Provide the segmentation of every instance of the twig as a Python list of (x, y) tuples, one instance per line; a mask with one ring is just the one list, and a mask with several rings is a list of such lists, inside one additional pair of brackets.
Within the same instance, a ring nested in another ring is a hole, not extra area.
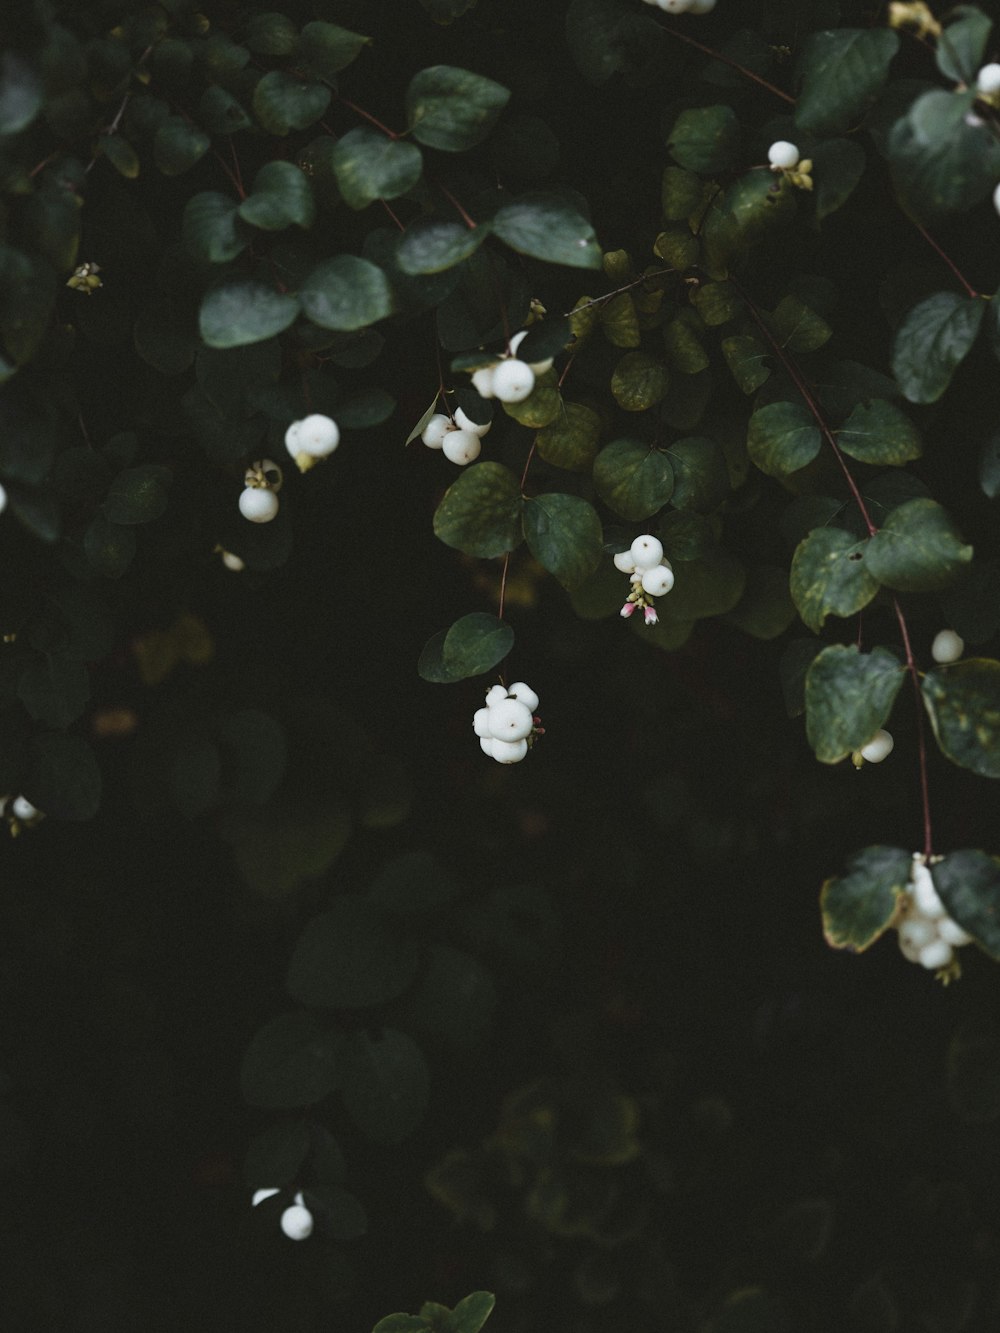
[(736, 61), (716, 51), (685, 34), (665, 25), (661, 25), (662, 30), (670, 36), (699, 50), (704, 54), (725, 64), (787, 103), (795, 105), (796, 99), (757, 74), (743, 66)]
[(944, 262), (965, 290), (969, 298), (976, 298), (981, 295), (967, 280), (954, 262), (936, 241), (920, 223), (913, 222), (924, 239)]

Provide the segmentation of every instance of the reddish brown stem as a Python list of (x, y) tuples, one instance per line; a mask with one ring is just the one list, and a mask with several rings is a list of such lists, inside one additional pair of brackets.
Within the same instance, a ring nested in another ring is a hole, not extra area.
[(913, 687), (916, 719), (918, 762), (923, 822), (923, 851), (925, 858), (930, 858), (933, 852), (932, 829), (929, 793), (927, 751), (923, 704), (919, 674), (911, 644), (906, 620), (898, 601), (894, 597), (893, 604), (903, 643), (907, 667)]
[(498, 618), (502, 620), (504, 609), (506, 586), (510, 560), (510, 554), (509, 550), (505, 555), (503, 564), (498, 602)]
[(921, 224), (915, 222), (915, 226), (925, 240), (947, 266), (964, 289), (970, 298), (976, 298), (981, 295), (967, 280), (951, 258)]
[(384, 210), (395, 225), (401, 231), (405, 230), (404, 225), (394, 211), (384, 199), (379, 200)]
[(336, 95), (340, 103), (367, 121), (392, 140), (398, 140), (402, 135), (390, 129), (368, 112), (350, 100), (337, 93)]
[(704, 54), (730, 67), (784, 101), (794, 106), (796, 99), (757, 74), (730, 58), (671, 27), (662, 24), (662, 30), (672, 37), (699, 50)]
[(444, 195), (456, 210), (464, 223), (470, 229), (475, 229), (477, 224), (451, 192), (443, 185), (439, 182), (438, 187)]

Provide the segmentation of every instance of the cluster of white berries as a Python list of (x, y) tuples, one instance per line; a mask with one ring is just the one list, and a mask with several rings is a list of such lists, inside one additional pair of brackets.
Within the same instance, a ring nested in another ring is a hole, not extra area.
[(277, 492), (281, 489), (283, 478), (282, 470), (271, 458), (254, 461), (246, 470), (244, 480), (245, 488), (239, 499), (240, 513), (251, 522), (262, 523), (272, 521), (278, 513), (279, 504)]
[[(301, 472), (306, 472), (319, 461), (328, 456), (339, 446), (340, 430), (331, 418), (322, 414), (311, 414), (305, 418), (291, 423), (285, 434), (286, 447)], [(254, 462), (245, 470), (244, 489), (239, 500), (239, 510), (250, 522), (263, 523), (274, 520), (279, 510), (278, 492), (281, 488), (283, 480), (282, 470), (274, 460), (262, 459)], [(227, 568), (234, 570), (242, 569), (243, 565), (236, 556), (223, 552), (223, 561)]]
[(547, 358), (539, 362), (528, 363), (517, 358), (515, 353), (528, 333), (528, 329), (521, 329), (511, 337), (507, 354), (490, 364), (479, 368), (472, 373), (472, 383), (483, 399), (495, 398), (504, 403), (520, 402), (529, 397), (535, 386), (536, 376), (543, 374), (553, 366), (553, 358)]
[(4, 794), (0, 799), (0, 816), (7, 819), (12, 837), (17, 835), (23, 827), (30, 827), (38, 823), (44, 818), (44, 814), (21, 794), (12, 799)]
[(643, 0), (644, 3), (658, 7), (663, 11), (670, 14), (678, 14), (689, 13), (697, 15), (706, 14), (712, 11), (715, 7), (717, 0)]
[[(295, 1194), (293, 1203), (283, 1210), (280, 1220), (280, 1226), (285, 1235), (296, 1241), (305, 1239), (313, 1232), (313, 1216), (304, 1203), (303, 1193), (299, 1192)], [(251, 1205), (255, 1207), (263, 1201), (280, 1193), (278, 1188), (262, 1188), (254, 1192)]]
[(322, 459), (327, 457), (335, 451), (340, 441), (340, 432), (336, 423), (324, 414), (311, 414), (305, 418), (292, 422), (285, 434), (286, 447), (301, 472), (306, 472)]
[(660, 541), (650, 534), (643, 534), (635, 539), (628, 551), (614, 555), (614, 565), (620, 572), (630, 575), (631, 589), (620, 612), (622, 617), (628, 618), (638, 609), (642, 609), (646, 625), (656, 625), (658, 617), (651, 598), (669, 593), (675, 582), (670, 562), (664, 558), (663, 547)]
[[(955, 949), (971, 943), (973, 937), (949, 916), (936, 890), (928, 863), (922, 853), (916, 852), (913, 857), (910, 879), (911, 889), (901, 898), (896, 923), (900, 949), (906, 959), (935, 972), (948, 967), (953, 961)], [(943, 857), (933, 857), (930, 863), (939, 863)]]
[(535, 734), (543, 734), (535, 715), (539, 702), (538, 696), (526, 683), (518, 682), (507, 689), (501, 685), (491, 686), (486, 695), (485, 706), (476, 711), (473, 721), (474, 729), (484, 753), (501, 763), (508, 764), (520, 762), (528, 752), (529, 744)]
[(788, 141), (774, 141), (768, 150), (768, 160), (771, 171), (785, 176), (794, 187), (810, 191), (813, 187), (811, 172), (813, 164), (811, 159), (801, 159), (798, 146)]
[[(995, 108), (1000, 109), (1000, 63), (992, 62), (983, 66), (978, 72), (975, 82), (975, 89), (978, 100), (986, 103)], [(992, 196), (995, 209), (1000, 214), (1000, 183), (998, 183)], [(966, 119), (969, 124), (983, 124), (983, 119), (971, 111)]]
[(444, 456), (454, 463), (463, 466), (475, 460), (481, 452), (481, 440), (491, 428), (492, 422), (482, 424), (473, 422), (460, 406), (452, 416), (437, 413), (430, 418), (421, 435), (422, 442), (433, 450), (442, 450)]

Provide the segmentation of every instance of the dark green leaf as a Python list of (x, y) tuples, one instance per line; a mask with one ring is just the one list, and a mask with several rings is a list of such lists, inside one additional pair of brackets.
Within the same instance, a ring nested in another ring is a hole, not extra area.
[(814, 193), (817, 219), (821, 220), (838, 210), (846, 203), (863, 176), (866, 164), (865, 150), (854, 140), (837, 138), (824, 140), (809, 151), (813, 163)]
[(124, 527), (112, 522), (103, 513), (97, 513), (91, 521), (83, 537), (83, 549), (91, 568), (98, 574), (112, 578), (119, 578), (127, 569), (135, 553), (137, 543), (135, 533), (131, 527)]
[(635, 521), (651, 516), (665, 505), (673, 493), (674, 477), (669, 459), (661, 452), (635, 440), (621, 439), (609, 444), (598, 454), (594, 464), (593, 479), (598, 494), (613, 511), (628, 520)]
[(836, 134), (852, 128), (875, 101), (887, 77), (889, 65), (900, 44), (896, 33), (884, 28), (853, 29), (842, 28), (833, 31), (815, 32), (805, 41), (800, 67), (802, 83), (795, 111), (796, 125), (801, 129), (820, 135)]
[(742, 302), (731, 284), (727, 282), (710, 282), (697, 287), (691, 295), (691, 303), (707, 326), (714, 327), (725, 323), (736, 317), (742, 308)]
[(983, 119), (974, 115), (975, 92), (958, 93), (935, 89), (916, 98), (905, 115), (894, 123), (886, 147), (896, 189), (906, 209), (921, 221), (931, 221), (951, 212), (967, 211), (990, 194), (1000, 176), (1000, 146)]
[(298, 57), (301, 62), (321, 79), (331, 80), (338, 73), (352, 63), (371, 39), (355, 32), (324, 21), (313, 21), (304, 26), (301, 33)]
[(538, 432), (535, 443), (541, 457), (555, 466), (574, 471), (589, 472), (597, 453), (601, 424), (597, 413), (585, 405), (569, 402), (562, 402), (559, 414), (551, 423)]
[(1000, 663), (988, 658), (969, 658), (950, 665), (937, 667), (925, 675), (922, 682), (922, 695), (941, 750), (955, 763), (985, 777), (1000, 778)]
[(263, 230), (274, 231), (293, 225), (308, 229), (315, 219), (315, 203), (309, 178), (293, 163), (278, 160), (265, 164), (254, 178), (252, 193), (239, 205), (239, 216), (246, 222)]
[(537, 496), (525, 501), (523, 508), (524, 535), (532, 555), (567, 588), (575, 587), (594, 571), (603, 554), (601, 522), (590, 504), (576, 496), (550, 493)]
[[(432, 1325), (420, 1316), (397, 1313), (382, 1318), (375, 1327), (372, 1333), (434, 1333)], [(422, 3), (439, 5), (443, 0), (421, 0)], [(454, 0), (449, 1), (454, 4)]]
[(831, 947), (862, 953), (885, 932), (896, 911), (899, 898), (908, 891), (912, 862), (910, 854), (901, 849), (876, 844), (857, 853), (849, 860), (845, 876), (826, 881), (821, 889), (820, 901), (825, 939)]
[(255, 708), (248, 708), (219, 719), (218, 734), (224, 751), (225, 763), (221, 777), (224, 798), (261, 807), (269, 800), (284, 776), (288, 756), (285, 727), (273, 717)]
[(426, 966), (406, 1002), (405, 1011), (406, 1025), (436, 1041), (445, 1041), (457, 1047), (468, 1049), (480, 1043), (487, 1034), (497, 1003), (497, 991), (491, 975), (478, 960), (463, 951), (444, 945), (433, 945), (430, 950)]
[(342, 429), (362, 429), (381, 424), (394, 413), (396, 405), (395, 401), (385, 390), (375, 389), (366, 394), (357, 396), (337, 404), (336, 411), (337, 422)]
[(735, 335), (722, 340), (722, 351), (728, 366), (739, 388), (746, 394), (754, 393), (770, 376), (772, 369), (765, 363), (770, 354), (767, 348), (753, 335)]
[(226, 89), (217, 84), (212, 84), (203, 93), (199, 102), (198, 111), (199, 122), (209, 133), (229, 135), (250, 127), (253, 122), (239, 101)]
[(248, 279), (230, 282), (210, 290), (204, 298), (199, 313), (199, 329), (204, 342), (211, 348), (228, 349), (261, 342), (271, 338), (291, 325), (298, 315), (298, 304), (294, 298), (280, 293), (260, 282)]
[(794, 294), (789, 294), (782, 299), (774, 313), (775, 324), (781, 345), (793, 352), (808, 352), (816, 350), (827, 342), (832, 335), (832, 330), (825, 320)]
[(910, 311), (896, 332), (892, 360), (893, 372), (906, 398), (913, 403), (927, 403), (937, 401), (948, 387), (955, 370), (968, 353), (976, 337), (987, 307), (986, 302), (980, 298), (964, 297), (954, 292), (939, 292), (925, 299)]
[(393, 292), (384, 272), (374, 264), (352, 255), (343, 254), (325, 261), (312, 271), (300, 289), (299, 296), (303, 312), (319, 327), (340, 331), (350, 331), (366, 327), (391, 314), (393, 309)]
[[(720, 548), (703, 558), (684, 561), (674, 567), (675, 583), (671, 592), (658, 598), (657, 607), (666, 635), (680, 622), (682, 628), (696, 620), (729, 613), (739, 602), (746, 586), (746, 572), (741, 562), (728, 552)], [(685, 627), (679, 643), (688, 638)], [(662, 642), (662, 647), (680, 646)]]
[(356, 896), (340, 896), (327, 911), (315, 917), (306, 925), (295, 947), (289, 965), (286, 987), (294, 1000), (312, 1007), (333, 1008), (360, 1008), (385, 1003), (403, 992), (416, 974), (419, 958), (414, 940), (392, 935), (385, 927), (380, 914), (370, 900)]
[(65, 731), (39, 733), (29, 740), (27, 750), (27, 769), (23, 784), (23, 794), (38, 809), (53, 818), (76, 821), (90, 820), (98, 810), (101, 794), (101, 775), (92, 747), (81, 737)]
[(250, 1141), (244, 1161), (244, 1182), (249, 1189), (266, 1188), (283, 1188), (296, 1180), (310, 1150), (310, 1127), (303, 1118), (279, 1120)]
[(796, 609), (789, 592), (789, 575), (786, 569), (769, 565), (754, 567), (749, 572), (743, 595), (735, 607), (727, 614), (727, 620), (755, 638), (769, 640), (777, 637), (785, 631), (795, 618)]
[(450, 873), (428, 852), (416, 851), (397, 856), (382, 866), (370, 889), (370, 898), (386, 911), (406, 915), (434, 912), (452, 903), (461, 896), (462, 888)]
[(304, 82), (281, 70), (273, 70), (263, 76), (257, 84), (253, 96), (253, 109), (261, 125), (267, 132), (281, 136), (287, 135), (292, 130), (302, 130), (312, 125), (324, 115), (331, 100), (331, 90), (322, 84)]
[(99, 139), (95, 151), (107, 159), (119, 174), (127, 179), (134, 179), (139, 175), (140, 167), (139, 158), (134, 147), (119, 131), (113, 134), (104, 134)]
[(422, 153), (416, 145), (392, 139), (368, 126), (360, 126), (343, 135), (337, 142), (332, 155), (332, 162), (341, 194), (348, 206), (354, 209), (362, 209), (377, 199), (393, 199), (412, 189), (421, 178), (423, 167)]
[(446, 668), (459, 679), (482, 674), (492, 669), (508, 655), (514, 645), (514, 632), (505, 622), (486, 612), (473, 612), (456, 621), (447, 631), (443, 646), (443, 660)]
[(740, 127), (736, 112), (726, 104), (706, 107), (688, 109), (681, 112), (668, 135), (667, 147), (670, 154), (681, 167), (690, 172), (710, 175), (725, 171), (735, 164), (740, 144)]
[(1000, 962), (1000, 861), (981, 851), (968, 849), (951, 852), (942, 861), (930, 866), (934, 884), (952, 919), (974, 936), (991, 958)]
[(444, 25), (448, 24), (474, 7), (479, 0), (419, 0), (434, 22)]
[(634, 412), (644, 411), (653, 406), (665, 396), (669, 387), (670, 375), (662, 361), (642, 351), (629, 352), (618, 362), (612, 375), (611, 386), (613, 397), (623, 410)]
[(805, 688), (807, 737), (820, 763), (834, 764), (866, 744), (886, 722), (906, 671), (891, 653), (881, 647), (864, 654), (854, 645), (833, 644), (822, 650), (812, 662), (806, 674)]
[(160, 125), (154, 137), (153, 149), (156, 166), (165, 175), (171, 177), (184, 173), (196, 164), (208, 151), (211, 145), (210, 137), (180, 116), (170, 116)]
[(863, 558), (866, 542), (857, 540), (851, 533), (835, 527), (820, 527), (814, 529), (796, 548), (791, 567), (790, 588), (792, 598), (804, 623), (818, 634), (828, 614), (849, 617), (868, 604), (878, 591), (879, 583), (867, 568)]
[(433, 220), (423, 221), (419, 220), (409, 226), (400, 238), (396, 253), (396, 261), (403, 272), (411, 276), (436, 273), (453, 267), (477, 250), (490, 233), (490, 225), (481, 225), (471, 229), (459, 223)]
[[(288, 1109), (312, 1105), (322, 1101), (339, 1086), (337, 1059), (341, 1034), (328, 1031), (312, 1015), (296, 1012), (281, 1015), (271, 1020), (255, 1034), (244, 1055), (240, 1073), (241, 1092), (248, 1105), (269, 1109)], [(268, 1180), (267, 1185), (272, 1187), (280, 1183)]]
[(285, 15), (274, 12), (266, 12), (251, 15), (247, 23), (244, 41), (250, 50), (258, 54), (277, 56), (287, 55), (294, 51), (298, 41), (298, 27)]
[(343, 1063), (343, 1083), (342, 1096), (345, 1107), (359, 1129), (373, 1142), (395, 1144), (409, 1136), (422, 1120), (426, 1109), (429, 1090), (429, 1072), (422, 1052), (408, 1036), (391, 1028), (382, 1028), (377, 1038), (361, 1032), (351, 1034), (345, 1044)]
[(406, 101), (409, 127), (419, 142), (431, 147), (451, 152), (463, 152), (486, 138), (510, 96), (509, 90), (492, 80), (467, 70), (447, 65), (436, 65), (420, 71), (409, 83)]
[(723, 450), (715, 440), (704, 437), (693, 436), (674, 441), (665, 451), (673, 469), (674, 481), (672, 504), (677, 509), (691, 509), (703, 513), (711, 513), (728, 498), (730, 491), (729, 475)]
[(138, 355), (149, 365), (166, 375), (177, 375), (190, 368), (193, 361), (197, 340), (194, 322), (174, 303), (167, 298), (154, 298), (144, 303), (133, 328), (133, 338)]
[(751, 460), (767, 475), (783, 478), (804, 467), (816, 457), (822, 444), (822, 435), (811, 412), (803, 404), (795, 402), (775, 402), (756, 410), (750, 418), (747, 437), (747, 448)]
[(186, 247), (194, 257), (213, 263), (226, 263), (237, 257), (248, 244), (250, 233), (240, 219), (238, 203), (228, 196), (217, 192), (202, 192), (192, 197), (185, 206), (182, 221), (182, 235)]
[(672, 510), (664, 515), (657, 526), (656, 533), (663, 545), (666, 556), (672, 561), (685, 561), (705, 558), (711, 554), (717, 545), (711, 522), (701, 514), (692, 509)]
[(18, 696), (30, 716), (44, 725), (56, 729), (68, 727), (80, 716), (90, 698), (89, 672), (83, 662), (76, 657), (63, 654), (36, 653), (20, 675), (17, 691)]
[(467, 468), (445, 494), (435, 513), (433, 523), (435, 534), (442, 542), (467, 554), (487, 558), (503, 554), (520, 544), (522, 499), (518, 481), (510, 470), (496, 462), (483, 462)]
[(664, 218), (668, 221), (679, 221), (689, 219), (700, 209), (704, 198), (705, 184), (697, 175), (673, 165), (669, 165), (664, 168), (661, 184), (661, 205)]
[(36, 71), (23, 55), (12, 49), (7, 49), (0, 57), (0, 135), (9, 136), (17, 134), (29, 126), (42, 108), (45, 92), (43, 82)]
[(478, 1290), (460, 1301), (454, 1308), (451, 1314), (449, 1333), (479, 1333), (494, 1308), (495, 1300), (493, 1293)]
[(972, 5), (959, 5), (949, 12), (947, 23), (937, 40), (935, 48), (935, 58), (939, 71), (951, 80), (973, 86), (978, 72), (984, 61), (984, 57), (992, 26), (992, 20), (978, 8)]
[(878, 399), (858, 404), (835, 436), (842, 451), (855, 458), (867, 463), (898, 466), (920, 457), (922, 452), (920, 435), (908, 417), (891, 403)]
[(143, 524), (159, 517), (166, 511), (170, 486), (173, 478), (170, 469), (162, 466), (149, 464), (121, 471), (114, 479), (102, 507), (106, 517), (116, 524)]
[(601, 269), (602, 255), (591, 224), (577, 209), (560, 196), (540, 193), (524, 196), (500, 208), (492, 220), (493, 232), (514, 250), (539, 260), (579, 268)]
[(918, 497), (894, 509), (865, 548), (864, 561), (868, 572), (881, 583), (901, 591), (931, 591), (943, 588), (952, 583), (972, 557), (972, 547), (965, 545), (948, 513), (936, 501)]

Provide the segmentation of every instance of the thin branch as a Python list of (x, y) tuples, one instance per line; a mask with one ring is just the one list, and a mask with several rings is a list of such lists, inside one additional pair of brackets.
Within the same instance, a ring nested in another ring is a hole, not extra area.
[(390, 129), (368, 112), (350, 100), (339, 94), (334, 94), (340, 103), (367, 121), (393, 141), (402, 138), (400, 134)]
[(923, 824), (923, 850), (925, 858), (929, 858), (933, 853), (932, 829), (929, 793), (927, 751), (923, 704), (919, 674), (911, 644), (906, 620), (898, 600), (894, 597), (893, 604), (903, 643), (907, 667), (913, 687), (915, 704), (919, 775)]
[(967, 280), (954, 262), (936, 241), (920, 223), (913, 222), (917, 229), (925, 240), (947, 266), (967, 293), (970, 298), (976, 298), (981, 295)]
[(599, 297), (592, 299), (574, 307), (571, 311), (564, 312), (567, 318), (588, 308), (606, 303), (618, 295), (624, 293), (645, 282), (654, 278), (677, 273), (677, 268), (666, 268), (652, 273), (645, 273), (618, 288)]
[(477, 224), (451, 192), (445, 186), (438, 182), (438, 187), (444, 195), (456, 210), (464, 223), (470, 230), (476, 228)]
[(704, 54), (725, 64), (787, 103), (795, 105), (796, 99), (757, 74), (730, 58), (691, 37), (665, 25), (660, 28), (670, 36), (697, 49)]
[(505, 596), (507, 579), (511, 552), (505, 552), (498, 600), (498, 619), (502, 619), (504, 610)]

